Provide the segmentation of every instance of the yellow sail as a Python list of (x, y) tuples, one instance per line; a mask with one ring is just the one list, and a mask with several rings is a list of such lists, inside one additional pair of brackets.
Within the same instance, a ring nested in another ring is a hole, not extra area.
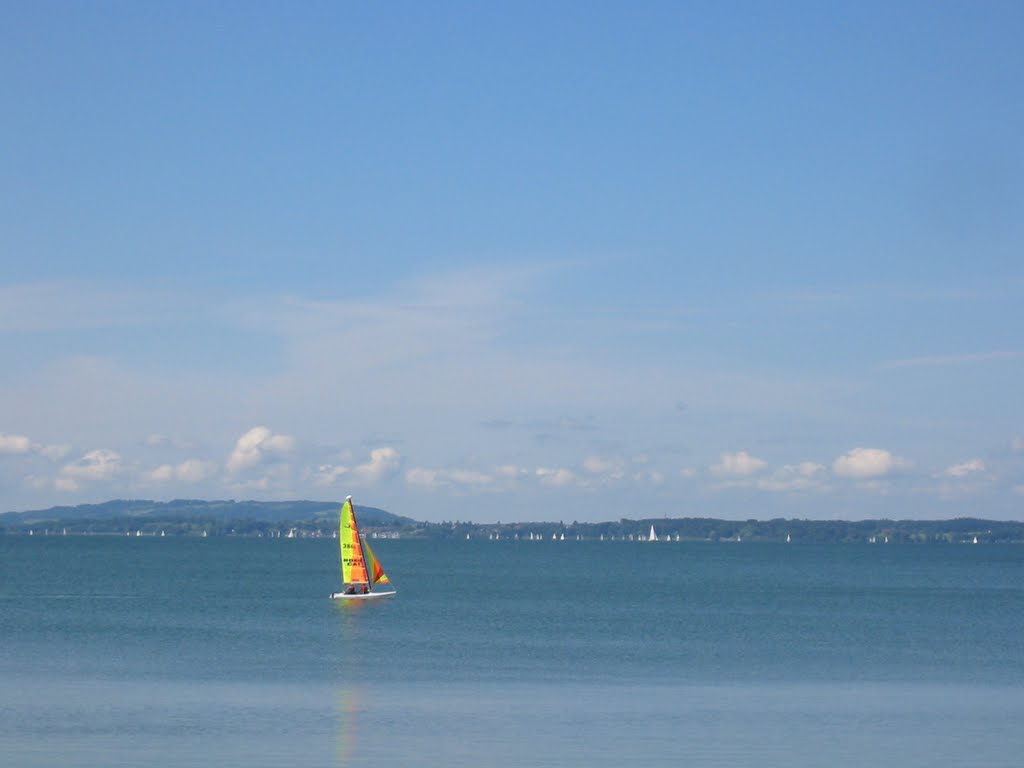
[(370, 584), (363, 551), (363, 543), (358, 532), (353, 505), (349, 496), (341, 507), (340, 516), (340, 550), (342, 581), (349, 584)]

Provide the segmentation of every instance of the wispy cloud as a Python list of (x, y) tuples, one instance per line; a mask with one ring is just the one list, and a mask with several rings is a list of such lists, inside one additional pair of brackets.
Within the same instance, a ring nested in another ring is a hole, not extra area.
[(592, 475), (602, 476), (610, 480), (620, 480), (625, 476), (627, 469), (627, 463), (624, 459), (616, 457), (609, 458), (598, 456), (587, 456), (583, 462), (583, 468)]
[(823, 488), (827, 473), (823, 465), (809, 461), (791, 465), (786, 465), (775, 471), (768, 477), (759, 478), (757, 487), (763, 490), (772, 492), (801, 491)]
[(987, 468), (984, 462), (980, 459), (973, 459), (968, 461), (953, 465), (946, 468), (943, 474), (948, 477), (955, 478), (962, 478), (980, 473), (985, 472)]
[[(586, 330), (586, 313), (530, 305), (529, 277), (517, 277), (506, 291), (500, 270), (479, 270), (469, 277), (446, 275), (397, 287), (382, 296), (349, 301), (263, 295), (229, 308), (219, 320), (235, 321), (256, 339), (251, 372), (158, 370), (122, 355), (59, 358), (4, 387), (36, 421), (8, 419), (13, 431), (0, 435), (0, 464), (8, 487), (53, 492), (54, 488), (116, 497), (156, 486), (170, 494), (175, 486), (219, 493), (253, 490), (271, 494), (359, 485), (405, 501), (417, 490), (436, 490), (433, 510), (444, 509), (445, 494), (463, 499), (477, 495), (501, 515), (516, 490), (556, 503), (587, 504), (594, 494), (661, 488), (643, 499), (692, 499), (709, 490), (739, 487), (768, 499), (803, 491), (856, 493), (908, 469), (912, 463), (884, 449), (866, 447), (814, 456), (824, 438), (812, 426), (820, 419), (837, 426), (835, 401), (859, 396), (855, 386), (842, 381), (691, 363), (685, 355), (646, 354)], [(998, 483), (1005, 495), (1014, 474), (980, 469), (973, 459), (927, 467), (923, 474), (956, 487)], [(960, 365), (1019, 358), (1018, 352), (1005, 349), (970, 354), (911, 358), (885, 363), (890, 367)], [(786, 438), (763, 449), (773, 456), (720, 450), (731, 445), (766, 446), (766, 434)], [(60, 469), (73, 445), (109, 445)], [(277, 427), (237, 428), (239, 413), (254, 413)], [(51, 445), (32, 439), (60, 423), (69, 430)], [(802, 444), (778, 425), (783, 416), (812, 438)], [(127, 302), (111, 322), (130, 326), (135, 304)], [(18, 327), (45, 328), (44, 312)], [(54, 318), (53, 327), (71, 327), (78, 315)], [(614, 307), (600, 321), (602, 330), (615, 324)], [(100, 310), (90, 300), (81, 315), (89, 328), (89, 313)], [(268, 345), (279, 349), (272, 361), (260, 355)], [(563, 314), (575, 315), (568, 335)], [(793, 448), (796, 455), (767, 460)], [(180, 431), (192, 438), (187, 442), (171, 436)], [(537, 332), (523, 334), (523, 320)]]
[(435, 491), (444, 488), (454, 489), (458, 491), (479, 490), (492, 490), (496, 480), (496, 476), (488, 473), (470, 469), (442, 469), (438, 470), (422, 468), (413, 468), (408, 471), (405, 476), (406, 483), (413, 487), (431, 491)]
[(0, 285), (0, 332), (79, 331), (93, 329), (148, 325), (173, 318), (182, 308), (184, 303), (191, 303), (194, 299), (145, 286), (120, 284), (107, 281), (66, 279), (60, 280)]
[(114, 476), (121, 472), (123, 467), (123, 460), (121, 455), (115, 451), (108, 449), (96, 449), (86, 453), (76, 461), (66, 465), (61, 470), (54, 484), (58, 490), (69, 492), (77, 491), (81, 486), (81, 482), (102, 482), (111, 480)]
[(393, 446), (381, 446), (371, 450), (366, 461), (353, 465), (348, 463), (352, 457), (347, 451), (341, 458), (344, 464), (332, 463), (319, 464), (311, 474), (314, 484), (323, 487), (334, 486), (341, 482), (364, 486), (376, 485), (393, 477), (400, 472), (402, 464), (402, 456)]
[(216, 463), (199, 459), (189, 459), (175, 465), (169, 464), (163, 464), (143, 474), (143, 481), (152, 484), (161, 484), (173, 482), (180, 482), (186, 484), (196, 484), (211, 477), (216, 473), (218, 468)]
[(963, 354), (939, 355), (915, 357), (889, 361), (882, 364), (882, 368), (928, 367), (937, 366), (954, 366), (975, 364), (999, 360), (1015, 359), (1021, 356), (1021, 352), (1014, 350), (995, 350), (991, 351)]
[(555, 487), (566, 487), (577, 483), (578, 478), (576, 474), (568, 468), (560, 467), (543, 467), (535, 469), (535, 474), (542, 484)]

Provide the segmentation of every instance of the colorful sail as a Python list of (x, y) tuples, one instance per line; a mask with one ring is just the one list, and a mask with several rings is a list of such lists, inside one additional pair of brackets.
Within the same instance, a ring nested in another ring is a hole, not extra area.
[(331, 599), (341, 599), (364, 600), (392, 597), (397, 593), (392, 589), (373, 592), (373, 585), (378, 583), (391, 585), (390, 581), (373, 552), (366, 538), (359, 534), (354, 507), (350, 495), (341, 507), (339, 524), (340, 556), (342, 580), (345, 587), (342, 591), (332, 592)]
[(341, 507), (340, 516), (340, 549), (342, 582), (350, 584), (370, 584), (363, 551), (363, 543), (358, 532), (353, 505), (349, 496)]
[(366, 567), (371, 579), (371, 583), (375, 584), (378, 583), (389, 584), (390, 581), (372, 550), (368, 541), (364, 537), (363, 542), (363, 550)]

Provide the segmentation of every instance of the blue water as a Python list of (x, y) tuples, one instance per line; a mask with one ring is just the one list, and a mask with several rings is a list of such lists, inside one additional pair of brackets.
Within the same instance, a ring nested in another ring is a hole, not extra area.
[(200, 538), (0, 537), (0, 756), (11, 766), (499, 766), (746, 765), (769, 766), (1019, 766), (1024, 741), (1024, 547), (481, 541), (380, 541), (375, 548), (400, 592), (395, 599), (354, 605), (326, 599), (338, 583), (335, 541)]

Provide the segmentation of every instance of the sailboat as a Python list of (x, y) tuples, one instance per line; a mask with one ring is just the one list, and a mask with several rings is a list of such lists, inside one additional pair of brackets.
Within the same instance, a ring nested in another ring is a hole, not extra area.
[(348, 496), (341, 508), (339, 524), (340, 558), (342, 580), (345, 586), (343, 591), (331, 593), (331, 599), (365, 600), (391, 597), (397, 594), (395, 590), (373, 592), (373, 584), (391, 584), (389, 579), (373, 552), (367, 540), (359, 534), (351, 496)]
[(656, 541), (658, 540), (653, 523), (650, 528), (649, 536), (648, 537), (648, 541)]

